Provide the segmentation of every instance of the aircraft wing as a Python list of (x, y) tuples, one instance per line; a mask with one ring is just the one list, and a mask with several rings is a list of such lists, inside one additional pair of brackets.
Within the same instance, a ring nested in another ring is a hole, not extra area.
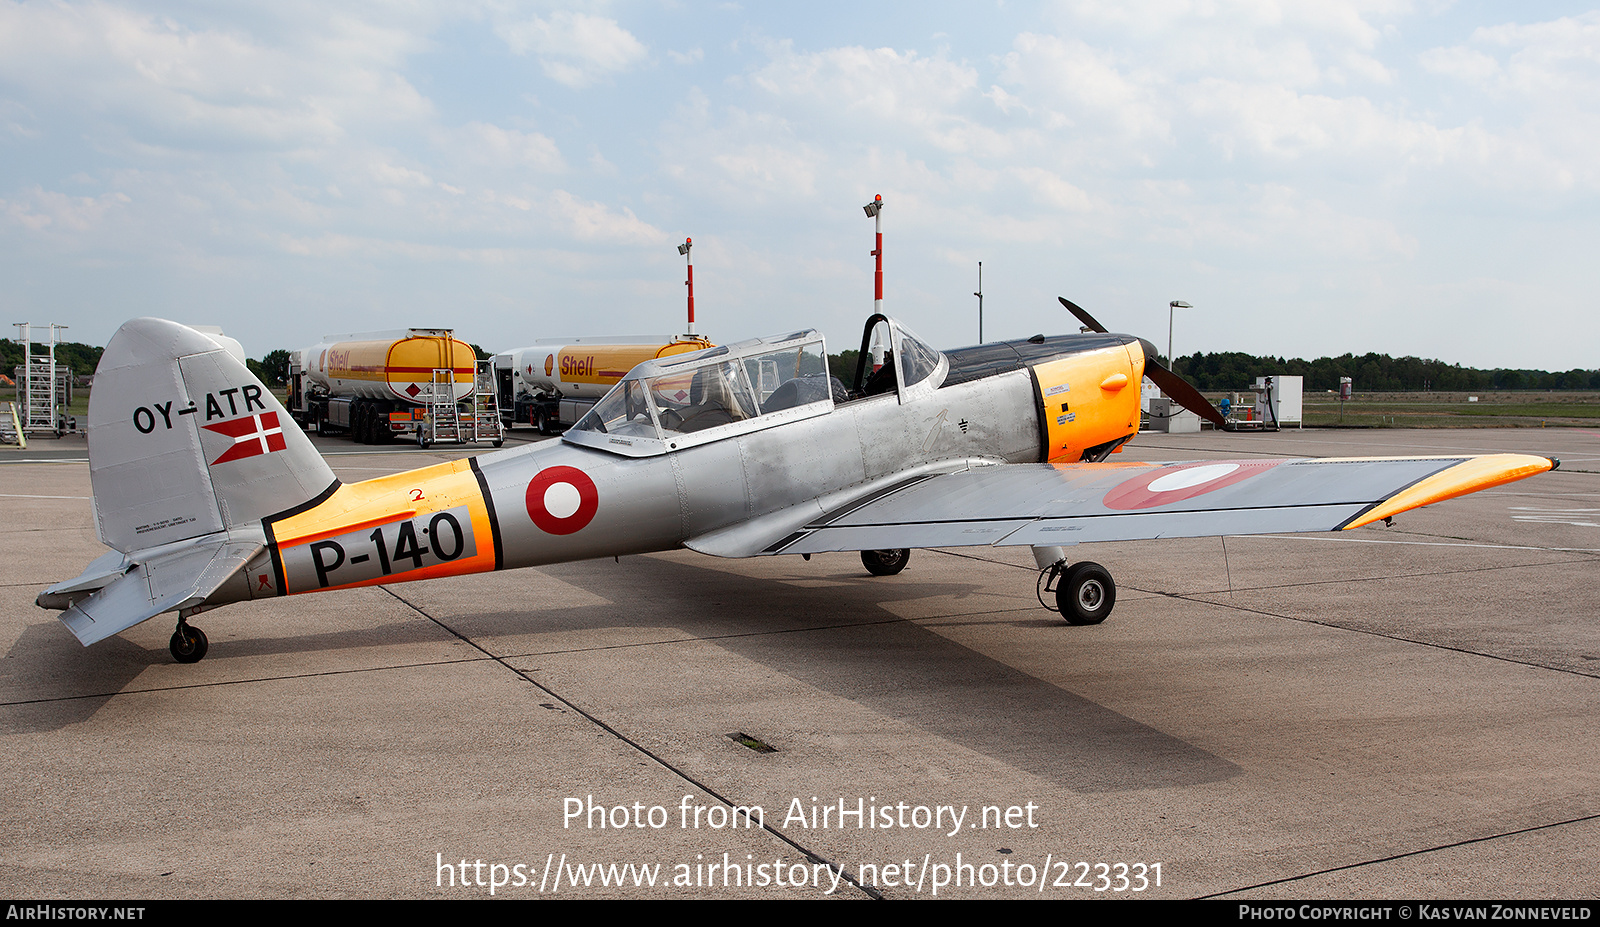
[(860, 497), (822, 506), (801, 518), (795, 510), (689, 541), (690, 548), (725, 557), (872, 549), (1020, 545), (1061, 546), (1090, 542), (1338, 530), (1359, 527), (1403, 511), (1553, 469), (1557, 462), (1539, 456), (1501, 454), (1484, 456), (1348, 459), (1267, 459), (1165, 463), (1001, 464), (914, 475), (871, 488)]

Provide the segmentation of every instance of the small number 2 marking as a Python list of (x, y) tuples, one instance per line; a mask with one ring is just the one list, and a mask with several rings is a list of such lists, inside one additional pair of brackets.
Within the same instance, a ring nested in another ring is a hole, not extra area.
[(422, 489), (413, 489), (411, 492), (411, 497), (412, 501), (420, 501), (424, 499), (424, 495)]

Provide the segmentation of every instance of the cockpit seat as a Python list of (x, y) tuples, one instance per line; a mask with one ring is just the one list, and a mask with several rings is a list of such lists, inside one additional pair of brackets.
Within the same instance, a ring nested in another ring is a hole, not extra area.
[(827, 375), (825, 385), (823, 373), (788, 379), (772, 392), (762, 404), (763, 414), (820, 401), (831, 397), (836, 404), (845, 402), (849, 396), (841, 380)]

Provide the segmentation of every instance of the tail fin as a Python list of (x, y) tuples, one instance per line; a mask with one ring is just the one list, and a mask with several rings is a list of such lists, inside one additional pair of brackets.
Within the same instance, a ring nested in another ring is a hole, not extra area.
[(170, 321), (146, 318), (126, 322), (110, 340), (97, 370), (88, 413), (88, 442), (97, 531), (101, 540), (115, 551), (95, 560), (79, 578), (51, 586), (37, 598), (42, 607), (65, 609), (61, 619), (86, 646), (166, 611), (194, 607), (220, 588), (266, 546), (262, 518), (301, 505), (331, 490), (337, 482), (330, 468), (268, 389), (232, 354), (209, 336)]
[(102, 542), (124, 554), (261, 522), (262, 518), (303, 503), (325, 492), (336, 479), (329, 467), (270, 391), (236, 358), (210, 337), (176, 323), (146, 317), (125, 323), (109, 342), (97, 370), (88, 413), (88, 442), (97, 527)]

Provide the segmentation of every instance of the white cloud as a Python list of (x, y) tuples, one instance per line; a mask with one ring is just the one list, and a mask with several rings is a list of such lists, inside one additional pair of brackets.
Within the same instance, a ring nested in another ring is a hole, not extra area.
[(612, 75), (624, 72), (647, 57), (647, 48), (613, 19), (570, 11), (557, 11), (547, 19), (536, 16), (528, 20), (496, 26), (495, 31), (515, 54), (536, 54), (547, 76), (569, 87), (580, 89)]
[(563, 190), (555, 190), (550, 199), (550, 212), (578, 241), (619, 245), (659, 245), (670, 240), (666, 233), (641, 220), (628, 208), (615, 209), (599, 202), (583, 200)]
[(556, 143), (544, 134), (503, 128), (489, 123), (471, 122), (451, 138), (451, 144), (461, 146), (459, 154), (474, 161), (518, 170), (529, 169), (544, 172), (559, 172), (567, 167)]
[(330, 13), (300, 24), (300, 30), (274, 43), (238, 28), (194, 26), (104, 3), (76, 5), (0, 3), (0, 85), (14, 88), (82, 120), (112, 123), (140, 144), (158, 149), (240, 145), (275, 147), (333, 144), (357, 123), (392, 122), (427, 117), (432, 107), (396, 69), (418, 43), (403, 28), (375, 25)]
[(0, 215), (33, 233), (78, 233), (91, 231), (101, 226), (110, 212), (126, 206), (133, 201), (124, 193), (108, 193), (97, 197), (75, 196), (34, 187), (27, 191), (23, 200), (0, 200)]

